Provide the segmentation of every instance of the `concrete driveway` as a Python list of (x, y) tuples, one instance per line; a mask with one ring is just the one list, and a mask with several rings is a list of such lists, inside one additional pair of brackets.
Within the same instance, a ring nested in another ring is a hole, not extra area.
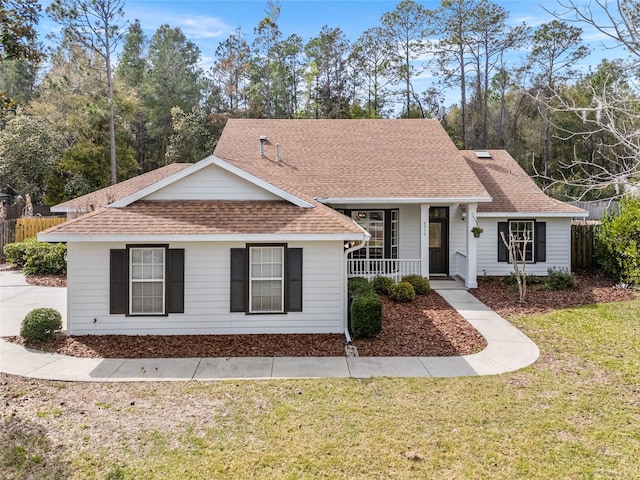
[(62, 314), (63, 329), (66, 329), (66, 307), (67, 301), (66, 288), (58, 287), (38, 287), (30, 285), (26, 282), (22, 271), (14, 270), (0, 271), (0, 336), (10, 336), (19, 335), (21, 321), (29, 311), (41, 307), (49, 307), (57, 310)]

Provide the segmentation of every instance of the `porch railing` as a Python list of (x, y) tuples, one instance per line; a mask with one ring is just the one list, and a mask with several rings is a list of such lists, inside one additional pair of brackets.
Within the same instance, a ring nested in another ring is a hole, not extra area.
[(377, 276), (383, 276), (391, 278), (396, 282), (400, 280), (403, 276), (412, 274), (421, 275), (421, 259), (347, 259), (347, 270), (348, 278), (357, 277), (363, 277), (370, 280)]
[(456, 251), (455, 257), (456, 259), (457, 272), (458, 276), (465, 280), (466, 280), (468, 275), (467, 272), (467, 261), (466, 254)]

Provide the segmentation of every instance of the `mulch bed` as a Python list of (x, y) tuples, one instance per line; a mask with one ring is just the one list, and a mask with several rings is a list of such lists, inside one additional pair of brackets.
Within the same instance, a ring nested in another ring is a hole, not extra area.
[[(69, 337), (60, 333), (54, 341), (32, 346), (41, 350), (79, 357), (108, 358), (161, 358), (204, 357), (281, 356), (345, 356), (345, 339), (341, 334), (259, 335), (214, 335), (138, 336), (118, 335)], [(359, 339), (355, 341), (360, 356), (454, 356), (478, 352), (486, 346), (486, 340), (436, 293), (433, 292), (410, 303), (395, 303), (383, 296), (383, 331), (373, 339)], [(565, 291), (543, 291), (531, 285), (525, 305), (518, 302), (518, 293), (501, 278), (483, 277), (478, 278), (479, 287), (469, 291), (491, 308), (506, 318), (595, 303), (615, 302), (637, 298), (638, 294), (635, 290), (615, 288), (614, 283), (598, 270), (576, 273), (576, 288)], [(29, 276), (26, 280), (32, 284), (48, 286), (65, 286), (65, 276)], [(9, 337), (9, 341), (24, 344), (22, 337)]]
[(427, 295), (419, 296), (411, 303), (396, 303), (383, 296), (383, 328), (380, 334), (370, 339), (359, 339), (355, 341), (360, 356), (451, 356), (475, 353), (486, 347), (486, 339), (473, 327), (438, 294), (433, 292)]
[(554, 310), (598, 303), (607, 303), (638, 299), (638, 291), (628, 288), (618, 288), (612, 280), (598, 269), (575, 272), (576, 285), (573, 289), (561, 291), (547, 291), (536, 285), (529, 286), (525, 304), (520, 304), (517, 286), (513, 287), (502, 277), (478, 277), (478, 288), (469, 290), (473, 295), (502, 316), (506, 318), (549, 312)]

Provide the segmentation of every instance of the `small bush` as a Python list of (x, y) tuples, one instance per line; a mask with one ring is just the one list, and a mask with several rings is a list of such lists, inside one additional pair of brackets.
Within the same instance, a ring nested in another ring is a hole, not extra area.
[(15, 267), (20, 268), (24, 267), (27, 260), (27, 254), (29, 250), (37, 241), (34, 237), (21, 242), (15, 242), (6, 244), (3, 249), (4, 255), (8, 263)]
[(53, 244), (45, 242), (36, 242), (28, 251), (27, 260), (23, 268), (24, 273), (30, 275), (41, 275), (66, 273), (66, 262), (65, 258), (66, 248), (66, 244)]
[(395, 285), (390, 289), (389, 298), (396, 302), (410, 302), (416, 299), (416, 294), (413, 286), (411, 283), (403, 281)]
[(391, 278), (380, 276), (376, 276), (372, 281), (372, 286), (374, 291), (378, 294), (389, 295), (390, 290), (395, 283)]
[(409, 275), (402, 277), (401, 282), (406, 282), (410, 283), (413, 287), (415, 294), (420, 295), (426, 295), (431, 291), (430, 284), (428, 279), (420, 275)]
[(361, 295), (354, 298), (351, 307), (351, 331), (355, 338), (365, 338), (377, 335), (382, 329), (382, 302), (374, 292), (369, 294)]
[(62, 329), (62, 323), (61, 314), (56, 310), (52, 308), (38, 308), (29, 312), (24, 318), (21, 325), (20, 335), (29, 342), (43, 342), (53, 338), (55, 333)]
[(351, 299), (364, 294), (369, 294), (374, 292), (373, 288), (370, 282), (366, 278), (360, 277), (353, 277), (348, 280), (348, 293)]
[(575, 286), (575, 278), (573, 274), (568, 270), (552, 268), (548, 270), (548, 276), (545, 282), (545, 286), (547, 286), (549, 290), (569, 290)]
[(8, 262), (14, 266), (23, 269), (24, 273), (28, 275), (41, 275), (66, 273), (66, 262), (65, 258), (66, 248), (66, 244), (54, 244), (46, 242), (39, 242), (34, 238), (28, 239), (23, 242), (16, 242), (5, 245), (4, 250), (5, 256)]

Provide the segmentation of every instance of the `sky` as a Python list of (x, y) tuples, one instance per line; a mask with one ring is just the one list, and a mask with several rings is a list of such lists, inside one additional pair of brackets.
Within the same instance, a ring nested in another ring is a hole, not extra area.
[[(207, 69), (213, 65), (216, 47), (239, 27), (250, 41), (253, 37), (253, 30), (266, 15), (266, 0), (125, 0), (125, 21), (133, 23), (138, 18), (146, 35), (150, 38), (160, 25), (165, 24), (180, 28), (186, 36), (200, 48), (203, 68)], [(281, 12), (278, 24), (284, 38), (295, 33), (302, 37), (305, 42), (318, 35), (325, 24), (331, 28), (339, 27), (350, 41), (355, 41), (363, 31), (379, 25), (381, 16), (394, 9), (398, 1), (378, 0), (280, 0)], [(534, 28), (555, 18), (547, 11), (563, 11), (557, 0), (493, 0), (509, 12), (509, 23), (515, 26), (524, 23)], [(605, 55), (611, 58), (622, 56), (622, 52), (607, 52), (600, 46), (605, 37), (600, 33), (590, 30), (583, 24), (578, 24), (583, 30), (583, 39), (594, 51), (583, 64), (583, 69), (596, 66)], [(43, 13), (39, 28), (42, 34), (58, 31), (59, 27)], [(425, 8), (436, 9), (441, 1), (437, 0), (418, 0)], [(52, 0), (40, 0), (44, 10)], [(423, 83), (428, 82), (429, 73), (424, 73)], [(518, 53), (524, 59), (528, 51), (522, 51)]]

